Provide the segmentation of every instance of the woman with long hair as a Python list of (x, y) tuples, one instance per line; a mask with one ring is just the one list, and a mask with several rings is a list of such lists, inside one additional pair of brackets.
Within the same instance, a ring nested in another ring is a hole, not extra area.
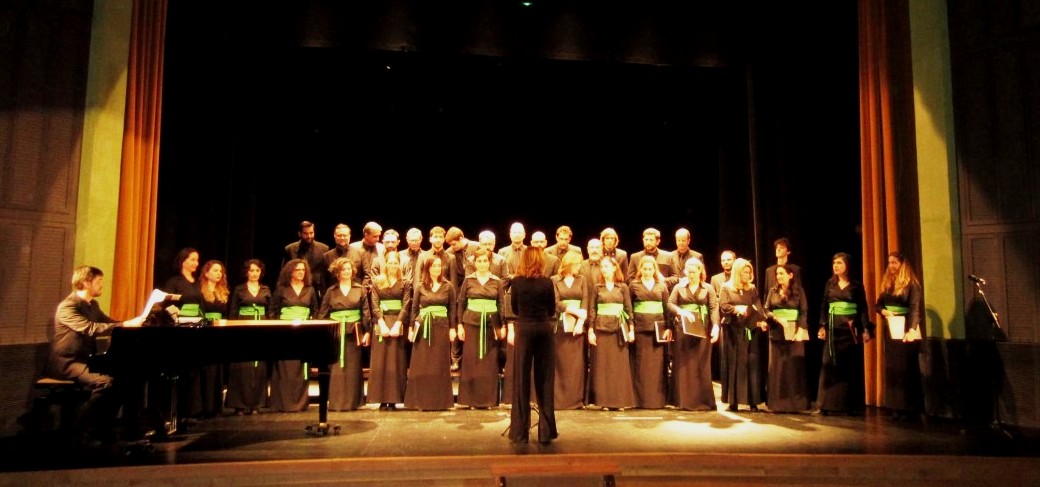
[(588, 316), (590, 286), (581, 269), (582, 257), (578, 252), (567, 252), (562, 259), (558, 274), (551, 278), (555, 288), (556, 300), (556, 309), (560, 317), (555, 327), (554, 340), (555, 357), (554, 403), (555, 409), (577, 409), (585, 406), (586, 356), (585, 322)]
[[(913, 269), (900, 252), (894, 251), (888, 254), (886, 270), (881, 281), (879, 295), (875, 304), (875, 311), (885, 317), (886, 321), (902, 321), (902, 327), (893, 335), (889, 326), (885, 326), (884, 355), (885, 368), (882, 405), (892, 411), (892, 419), (897, 420), (911, 419), (923, 410), (923, 395), (919, 360), (922, 332), (922, 287)], [(902, 316), (902, 320), (894, 319)]]
[(454, 405), (450, 368), (450, 343), (454, 336), (453, 324), (457, 323), (456, 312), (456, 290), (447, 277), (449, 268), (442, 253), (430, 253), (422, 264), (420, 276), (414, 287), (411, 308), (409, 316), (413, 323), (409, 331), (409, 337), (413, 343), (404, 403), (406, 408), (421, 410), (450, 410)]
[(589, 401), (604, 409), (622, 409), (634, 407), (636, 403), (629, 350), (629, 344), (635, 340), (631, 321), (632, 311), (631, 298), (621, 270), (613, 258), (603, 257), (600, 262), (601, 281), (591, 294), (590, 320), (592, 324), (587, 332), (590, 348), (590, 382)]
[(375, 326), (376, 340), (371, 344), (370, 367), (367, 402), (379, 402), (381, 410), (395, 410), (396, 404), (404, 401), (407, 379), (407, 345), (406, 330), (411, 306), (412, 292), (411, 282), (404, 279), (400, 255), (397, 251), (387, 251), (384, 255), (380, 273), (375, 277), (373, 291), (378, 297), (379, 307), (384, 319)]
[[(805, 294), (798, 283), (792, 264), (778, 264), (770, 267), (774, 272), (775, 285), (768, 290), (765, 303), (766, 315), (770, 321), (769, 338), (769, 351), (767, 385), (767, 404), (771, 412), (802, 412), (809, 409), (809, 402), (804, 343), (808, 338), (807, 312), (808, 306)], [(793, 327), (793, 332), (788, 334), (788, 330)]]
[[(311, 268), (305, 259), (290, 259), (281, 270), (276, 288), (273, 294), (270, 316), (276, 319), (287, 320), (307, 320), (318, 310), (318, 296), (312, 285)], [(283, 360), (272, 363), (270, 406), (272, 410), (283, 412), (296, 412), (305, 410), (309, 403), (308, 384), (309, 372), (306, 368), (310, 365), (297, 360)]]
[[(720, 317), (719, 308), (719, 301), (713, 287), (705, 281), (706, 275), (703, 264), (698, 258), (691, 258), (686, 261), (684, 268), (686, 278), (672, 290), (668, 300), (668, 307), (672, 316), (678, 317), (673, 333), (676, 338), (673, 349), (673, 386), (675, 406), (681, 409), (699, 411), (715, 411), (717, 406), (711, 375), (711, 356), (712, 344), (718, 341), (721, 332), (719, 326)], [(683, 331), (682, 320), (686, 320), (690, 325), (699, 324), (705, 327), (706, 336), (702, 337)]]
[[(254, 414), (267, 405), (267, 364), (263, 361), (230, 363), (226, 400), (227, 407), (234, 409), (237, 415)], [(271, 305), (272, 295), (271, 289), (260, 281), (264, 275), (265, 267), (262, 261), (255, 259), (249, 259), (244, 263), (242, 274), (245, 282), (236, 286), (231, 294), (230, 315), (239, 320), (264, 320)]]
[(538, 441), (542, 444), (548, 444), (557, 437), (554, 407), (554, 350), (553, 331), (556, 302), (554, 286), (551, 280), (544, 276), (544, 258), (541, 248), (529, 247), (522, 254), (518, 268), (512, 281), (512, 307), (517, 316), (515, 324), (508, 325), (507, 342), (515, 347), (514, 386), (510, 421), (509, 438), (515, 444), (527, 444), (530, 425), (530, 394), (533, 375), (536, 400), (538, 404)]
[(862, 283), (850, 277), (849, 268), (851, 257), (848, 253), (840, 252), (832, 257), (832, 277), (827, 281), (821, 302), (819, 338), (825, 341), (819, 380), (817, 407), (822, 415), (840, 411), (852, 415), (861, 413), (865, 405), (864, 366), (863, 345), (873, 338), (873, 325), (869, 320), (869, 312)]
[(737, 411), (740, 404), (747, 404), (751, 412), (758, 412), (758, 404), (762, 402), (761, 394), (760, 359), (759, 354), (761, 336), (767, 325), (762, 314), (762, 304), (753, 281), (754, 275), (752, 264), (746, 259), (738, 258), (734, 261), (730, 279), (722, 288), (720, 299), (721, 320), (724, 324), (723, 354), (724, 368), (726, 375), (722, 381), (722, 401), (728, 404), (728, 411)]
[(672, 338), (670, 327), (667, 322), (665, 305), (669, 297), (669, 290), (660, 271), (655, 257), (645, 255), (639, 260), (636, 277), (629, 282), (633, 312), (632, 323), (635, 332), (632, 353), (633, 380), (637, 407), (645, 409), (660, 409), (666, 405), (666, 345)]

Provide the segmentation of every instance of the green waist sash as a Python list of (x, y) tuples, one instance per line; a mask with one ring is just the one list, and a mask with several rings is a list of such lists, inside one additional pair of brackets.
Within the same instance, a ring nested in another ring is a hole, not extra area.
[(223, 317), (222, 313), (218, 312), (207, 312), (203, 314), (203, 317), (208, 320), (213, 321), (219, 320)]
[(260, 317), (264, 316), (266, 311), (264, 307), (253, 304), (248, 306), (242, 306), (238, 308), (238, 315), (241, 316), (251, 317), (254, 319), (260, 319)]
[(772, 310), (773, 315), (779, 318), (783, 318), (785, 320), (789, 322), (798, 320), (799, 313), (799, 309), (783, 308), (778, 308)]
[(352, 323), (360, 321), (362, 317), (361, 309), (344, 309), (346, 310), (341, 310), (330, 313), (330, 319), (336, 320), (342, 324), (348, 323)]
[(855, 315), (857, 312), (857, 305), (851, 302), (837, 301), (829, 303), (829, 314), (834, 315)]
[(186, 317), (198, 317), (202, 316), (201, 312), (200, 305), (196, 303), (186, 303), (181, 306), (179, 313), (179, 316)]
[[(307, 307), (303, 306), (288, 306), (280, 308), (279, 319), (288, 320), (304, 320), (309, 318), (311, 310)], [(303, 364), (303, 370), (304, 380), (308, 380), (309, 372), (309, 365), (305, 361)]]
[[(835, 358), (836, 365), (836, 357), (834, 353), (833, 341), (834, 323), (834, 316), (847, 316), (857, 314), (857, 305), (851, 302), (838, 301), (829, 303), (829, 316), (827, 342), (828, 342), (828, 350), (831, 356)], [(855, 338), (855, 333), (852, 329), (854, 340)]]
[(309, 318), (311, 310), (307, 307), (303, 306), (287, 306), (280, 309), (279, 319), (286, 320), (305, 320)]
[(908, 314), (910, 310), (908, 307), (893, 305), (885, 305), (885, 309), (891, 312), (896, 315), (904, 315)]
[(701, 320), (707, 325), (707, 317), (708, 309), (707, 305), (702, 304), (688, 303), (680, 306), (680, 308), (686, 310), (701, 314)]
[(346, 350), (345, 346), (347, 333), (347, 323), (358, 323), (362, 317), (361, 309), (347, 309), (337, 311), (330, 313), (330, 318), (340, 323), (340, 349), (339, 362), (340, 368), (345, 368), (345, 360)]
[(647, 314), (664, 314), (664, 304), (660, 301), (636, 301), (633, 305), (633, 309), (634, 313)]
[(597, 303), (597, 314), (605, 316), (612, 316), (621, 318), (623, 320), (628, 318), (627, 313), (625, 312), (623, 303)]
[[(561, 301), (565, 309), (570, 309), (568, 308), (574, 307), (581, 308), (581, 299), (566, 299)], [(560, 312), (560, 319), (561, 323), (564, 319), (565, 313)], [(556, 328), (554, 325), (554, 335), (556, 332)]]
[(446, 306), (440, 305), (430, 305), (419, 309), (419, 316), (423, 321), (423, 339), (427, 340), (428, 344), (431, 343), (429, 331), (431, 320), (433, 318), (448, 318), (448, 311)]
[(387, 299), (385, 300), (380, 300), (380, 308), (383, 312), (396, 311), (400, 311), (403, 305), (402, 300), (398, 299)]
[(476, 298), (469, 298), (467, 301), (467, 310), (473, 311), (481, 313), (479, 333), (478, 359), (483, 359), (486, 354), (487, 342), (486, 344), (487, 328), (487, 317), (488, 313), (493, 313), (498, 312), (498, 304), (496, 299)]
[(581, 307), (581, 300), (579, 299), (564, 299), (566, 300), (561, 300), (561, 303), (564, 304), (565, 309), (573, 306), (574, 307)]
[(619, 328), (619, 343), (622, 343), (626, 340), (624, 336), (625, 331), (625, 326), (629, 317), (627, 313), (624, 309), (624, 303), (597, 303), (597, 314), (604, 316), (613, 316), (618, 317), (621, 325)]

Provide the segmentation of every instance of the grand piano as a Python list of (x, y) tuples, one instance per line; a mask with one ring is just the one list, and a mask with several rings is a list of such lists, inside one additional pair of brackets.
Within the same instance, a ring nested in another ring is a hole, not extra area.
[[(147, 326), (136, 328), (116, 327), (113, 331), (107, 351), (94, 357), (90, 365), (93, 370), (112, 375), (118, 383), (132, 383), (160, 376), (175, 377), (182, 369), (207, 365), (264, 360), (302, 360), (318, 370), (317, 379), (319, 390), (319, 422), (306, 430), (322, 435), (329, 432), (328, 413), (329, 365), (338, 360), (340, 324), (333, 320), (220, 320), (206, 326)], [(166, 434), (176, 430), (176, 412), (174, 408), (170, 423), (166, 427)]]

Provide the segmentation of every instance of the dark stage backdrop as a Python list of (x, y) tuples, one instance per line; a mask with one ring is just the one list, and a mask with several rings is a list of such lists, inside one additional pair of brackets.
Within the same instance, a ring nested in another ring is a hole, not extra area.
[[(357, 239), (369, 219), (403, 234), (408, 227), (459, 226), (472, 239), (483, 229), (495, 230), (500, 248), (508, 243), (508, 226), (515, 220), (547, 233), (552, 244), (557, 225), (570, 224), (580, 247), (607, 225), (619, 230), (622, 249), (641, 250), (641, 230), (652, 225), (664, 233), (662, 248), (674, 249), (674, 230), (684, 226), (693, 232), (693, 248), (705, 252), (709, 273), (719, 272), (718, 253), (728, 247), (753, 260), (760, 272), (773, 261), (771, 242), (780, 235), (791, 238), (813, 306), (830, 271), (829, 259), (837, 250), (860, 254), (856, 4), (822, 7), (831, 22), (813, 24), (799, 7), (723, 11), (717, 6), (687, 6), (682, 10), (592, 11), (577, 9), (514, 12), (507, 8), (470, 14), (455, 37), (431, 27), (445, 17), (398, 1), (387, 11), (358, 13), (317, 1), (277, 12), (249, 12), (188, 2), (170, 4), (165, 73), (156, 276), (160, 284), (171, 272), (170, 262), (179, 247), (194, 246), (208, 259), (225, 260), (236, 275), (242, 260), (257, 256), (269, 264), (267, 282), (273, 285), (284, 246), (295, 240), (298, 221), (315, 221), (319, 240), (331, 245), (334, 224), (348, 223)], [(825, 183), (808, 183), (814, 172), (826, 178)]]

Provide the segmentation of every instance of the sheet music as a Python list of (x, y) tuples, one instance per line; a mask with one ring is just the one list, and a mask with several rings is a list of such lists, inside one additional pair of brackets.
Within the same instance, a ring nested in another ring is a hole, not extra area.
[(562, 317), (564, 329), (565, 332), (570, 333), (574, 333), (575, 328), (583, 325), (587, 317), (587, 311), (584, 309), (573, 307), (575, 308), (569, 308), (564, 312)]
[(699, 313), (693, 313), (693, 320), (689, 320), (685, 315), (681, 314), (679, 315), (681, 320), (682, 330), (684, 334), (706, 339), (707, 335), (706, 324), (699, 318)]
[(903, 340), (905, 331), (905, 324), (906, 316), (894, 315), (886, 317), (890, 335), (893, 340)]
[(173, 294), (169, 294), (158, 289), (153, 289), (145, 305), (140, 317), (147, 317), (154, 305), (166, 301), (167, 299), (175, 301), (181, 300), (181, 295)]

